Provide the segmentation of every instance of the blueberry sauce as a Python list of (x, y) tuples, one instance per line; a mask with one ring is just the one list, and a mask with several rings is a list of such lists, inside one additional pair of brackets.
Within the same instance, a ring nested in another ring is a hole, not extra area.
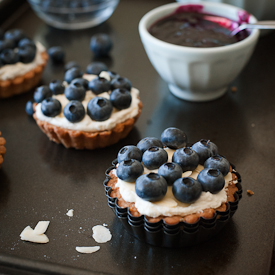
[(191, 47), (218, 47), (233, 44), (245, 38), (249, 35), (249, 32), (245, 30), (232, 37), (230, 36), (231, 30), (242, 22), (248, 22), (248, 15), (239, 15), (240, 22), (236, 22), (226, 18), (204, 13), (202, 12), (203, 6), (201, 5), (184, 5), (186, 6), (181, 6), (171, 14), (157, 21), (150, 26), (148, 30), (150, 34), (159, 39), (166, 42), (177, 45)]

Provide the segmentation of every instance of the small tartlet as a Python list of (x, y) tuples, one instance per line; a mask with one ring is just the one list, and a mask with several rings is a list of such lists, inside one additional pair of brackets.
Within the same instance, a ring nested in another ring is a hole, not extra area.
[[(131, 94), (131, 101), (129, 106), (120, 110), (113, 106), (113, 110), (108, 119), (98, 121), (93, 119), (88, 115), (87, 106), (91, 99), (103, 97), (107, 99), (109, 98), (112, 92), (111, 90), (98, 94), (94, 94), (90, 89), (86, 90), (86, 94), (84, 98), (81, 102), (85, 110), (85, 114), (82, 120), (78, 122), (69, 122), (64, 113), (65, 106), (74, 101), (68, 99), (64, 93), (56, 95), (52, 95), (53, 98), (61, 102), (61, 112), (52, 118), (44, 115), (41, 108), (43, 102), (33, 104), (33, 117), (41, 130), (47, 135), (50, 140), (63, 145), (67, 148), (84, 149), (89, 149), (89, 150), (106, 147), (114, 144), (127, 136), (134, 126), (141, 113), (143, 105), (140, 99), (138, 90), (132, 87), (128, 92)], [(82, 77), (90, 80), (98, 77), (99, 76), (86, 74)], [(67, 87), (71, 85), (66, 82), (62, 82)]]
[[(161, 177), (160, 168), (148, 168), (144, 162), (149, 160), (142, 157), (150, 148), (142, 153), (141, 163), (144, 167), (144, 171), (135, 179), (127, 169), (124, 174), (119, 167), (130, 167), (130, 163), (139, 162), (139, 157), (131, 160), (127, 159), (127, 150), (125, 145), (118, 153), (118, 158), (113, 161), (112, 166), (107, 169), (105, 173), (106, 177), (103, 183), (105, 190), (105, 194), (108, 200), (108, 206), (112, 209), (116, 216), (122, 223), (127, 231), (139, 240), (156, 246), (167, 247), (182, 247), (195, 245), (205, 241), (216, 235), (232, 217), (237, 209), (239, 201), (242, 197), (241, 176), (236, 170), (234, 165), (227, 161), (227, 166), (226, 171), (223, 175), (225, 184), (214, 191), (203, 187), (201, 195), (194, 201), (186, 202), (177, 199), (174, 188), (179, 182), (183, 182), (184, 179), (191, 178), (202, 184), (200, 174), (203, 175), (203, 171), (210, 171), (211, 169), (222, 173), (223, 168), (208, 167), (205, 161), (196, 164), (196, 168), (184, 170), (182, 165), (182, 174), (168, 184), (167, 178), (167, 193), (161, 198), (156, 200), (152, 200), (145, 196), (146, 192), (156, 192), (148, 189), (154, 183), (144, 183), (144, 188), (141, 194), (136, 191), (140, 191), (140, 182), (145, 180), (144, 176), (156, 173)], [(168, 159), (161, 166), (171, 163), (185, 165), (172, 157), (175, 152), (186, 148), (194, 150), (191, 145), (184, 145), (181, 147), (170, 149), (163, 141), (163, 150), (168, 150)], [(217, 146), (208, 158), (224, 158), (219, 155)], [(121, 158), (121, 152), (126, 156), (123, 161)], [(200, 152), (195, 152), (201, 157)], [(128, 155), (134, 156), (133, 152)], [(155, 185), (154, 190), (159, 187)], [(137, 147), (141, 150), (138, 143)], [(184, 167), (190, 167), (189, 164)], [(156, 148), (154, 144), (152, 148)]]
[(6, 152), (5, 143), (6, 145), (6, 141), (1, 135), (1, 131), (0, 133), (0, 168), (1, 168), (4, 158)]
[(10, 97), (27, 92), (39, 84), (40, 81), (45, 67), (49, 58), (47, 51), (46, 50), (42, 52), (41, 53), (42, 63), (37, 65), (34, 69), (32, 69), (24, 74), (25, 75), (20, 75), (10, 79), (2, 80), (0, 78), (0, 98), (6, 98)]

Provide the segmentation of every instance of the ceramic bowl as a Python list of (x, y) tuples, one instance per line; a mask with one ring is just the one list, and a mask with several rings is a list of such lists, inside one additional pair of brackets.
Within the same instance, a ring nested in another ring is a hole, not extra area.
[[(207, 1), (225, 3), (233, 5), (241, 8), (246, 10), (252, 14), (259, 20), (270, 20), (275, 19), (275, 1), (273, 0), (267, 0), (263, 1), (255, 0), (205, 0)], [(183, 3), (192, 1), (192, 3), (198, 1), (196, 0), (187, 0), (189, 1), (183, 0), (176, 0), (179, 2)]]
[[(142, 42), (146, 52), (152, 64), (161, 77), (166, 81), (171, 92), (179, 98), (191, 101), (204, 101), (213, 100), (221, 96), (226, 93), (228, 86), (240, 73), (247, 63), (253, 52), (259, 36), (259, 30), (253, 30), (248, 37), (234, 44), (224, 46), (207, 48), (201, 48), (181, 46), (168, 43), (157, 39), (148, 32), (148, 28), (156, 21), (174, 12), (182, 4), (178, 3), (172, 3), (153, 9), (143, 16), (139, 23), (139, 31)], [(222, 3), (200, 2), (202, 8), (202, 12), (228, 18), (233, 21), (239, 22), (243, 15), (250, 23), (257, 22), (256, 18), (240, 8)]]

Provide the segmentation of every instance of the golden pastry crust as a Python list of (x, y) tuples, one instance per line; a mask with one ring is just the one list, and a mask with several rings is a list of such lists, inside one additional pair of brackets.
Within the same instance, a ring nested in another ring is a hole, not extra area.
[(1, 131), (0, 133), (0, 168), (1, 168), (4, 158), (5, 152), (6, 154), (6, 150), (5, 146), (6, 140), (2, 137), (1, 136)]
[(142, 107), (142, 103), (140, 101), (139, 106), (139, 111), (136, 116), (116, 125), (113, 129), (104, 131), (91, 132), (72, 130), (67, 129), (56, 126), (44, 121), (38, 119), (34, 112), (33, 116), (37, 124), (43, 132), (47, 135), (49, 139), (59, 144), (63, 144), (66, 148), (85, 149), (90, 149), (103, 148), (112, 145), (116, 143), (120, 140), (126, 137), (132, 129), (135, 123), (140, 115)]
[(43, 71), (47, 63), (49, 57), (46, 51), (45, 51), (41, 53), (41, 55), (43, 60), (42, 64), (38, 65), (32, 70), (21, 76), (18, 76), (12, 79), (4, 80), (0, 80), (0, 98), (5, 98), (9, 97), (26, 92), (38, 85), (41, 79)]
[[(211, 219), (215, 214), (216, 210), (221, 211), (227, 211), (227, 203), (223, 203), (220, 207), (214, 209), (210, 208), (206, 209), (199, 213), (190, 214), (182, 216), (173, 216), (169, 217), (165, 216), (161, 216), (154, 218), (146, 216), (147, 222), (155, 223), (163, 219), (166, 224), (172, 225), (177, 224), (181, 221), (188, 222), (186, 223), (192, 224), (196, 223), (200, 217), (207, 219)], [(109, 183), (108, 181), (107, 186), (111, 187), (112, 191), (111, 190), (110, 196), (118, 199), (117, 205), (122, 208), (129, 208), (130, 215), (137, 217), (141, 216), (136, 207), (135, 208), (135, 203), (126, 202), (122, 197), (118, 186), (116, 188), (117, 178), (111, 171), (109, 174), (110, 178)], [(232, 173), (232, 180), (229, 184), (227, 191), (227, 202), (234, 202), (235, 200), (234, 194), (238, 189), (233, 182), (238, 179), (236, 175)], [(232, 167), (231, 170), (232, 171)]]

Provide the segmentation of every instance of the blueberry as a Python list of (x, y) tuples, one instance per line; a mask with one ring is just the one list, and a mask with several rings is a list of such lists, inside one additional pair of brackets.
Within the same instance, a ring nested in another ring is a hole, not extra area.
[(43, 8), (47, 10), (49, 8), (54, 7), (54, 4), (55, 0), (43, 0), (41, 3), (42, 8)]
[(154, 137), (147, 137), (145, 138), (144, 138), (138, 142), (137, 146), (142, 152), (143, 153), (148, 149), (153, 146), (157, 146), (158, 147), (163, 148), (163, 146), (162, 142), (158, 139)]
[(174, 196), (178, 201), (189, 204), (195, 202), (200, 196), (202, 192), (202, 187), (200, 183), (196, 180), (190, 177), (183, 177), (185, 178), (180, 178), (176, 180), (173, 184), (172, 191)]
[(97, 56), (103, 56), (108, 55), (113, 45), (112, 41), (109, 35), (105, 34), (97, 34), (93, 36), (92, 37), (90, 41), (90, 48), (93, 53)]
[(37, 103), (39, 103), (43, 101), (43, 100), (52, 96), (52, 92), (48, 86), (44, 85), (39, 87), (35, 90), (34, 95), (34, 101)]
[(230, 165), (229, 161), (225, 158), (219, 155), (215, 155), (209, 158), (205, 161), (204, 166), (206, 168), (210, 168), (217, 169), (224, 175), (222, 176), (226, 176), (230, 170)]
[(142, 174), (144, 170), (143, 166), (140, 161), (139, 161), (135, 159), (128, 159), (130, 160), (125, 160), (119, 163), (119, 165), (116, 172), (117, 172), (117, 176), (122, 180), (129, 182), (135, 182), (138, 177)]
[(50, 117), (54, 117), (60, 114), (61, 110), (62, 107), (60, 102), (57, 99), (50, 97), (45, 99), (41, 102), (41, 110), (44, 115)]
[(186, 134), (181, 130), (177, 128), (173, 127), (171, 127), (166, 129), (165, 129), (161, 135), (161, 140), (163, 144), (172, 149), (178, 149), (186, 146), (187, 138)]
[(25, 32), (24, 34), (23, 30), (19, 29), (13, 29), (6, 31), (4, 35), (5, 40), (6, 39), (9, 39), (15, 41), (16, 44), (22, 39), (26, 37)]
[(82, 75), (83, 75), (81, 70), (79, 69), (81, 68), (74, 67), (70, 69), (65, 72), (65, 74), (64, 78), (67, 83), (71, 83), (72, 80), (76, 78), (82, 77)]
[(203, 191), (207, 192), (208, 191), (214, 194), (217, 193), (222, 190), (225, 184), (225, 182), (224, 178), (222, 174), (219, 170), (210, 168), (204, 168), (199, 174), (197, 179), (200, 183), (202, 186)]
[(183, 172), (195, 170), (199, 163), (199, 155), (193, 150), (189, 147), (184, 147), (186, 148), (181, 148), (176, 150), (173, 155), (172, 160), (174, 162), (181, 166)]
[(72, 80), (71, 84), (77, 83), (84, 87), (86, 91), (87, 89), (88, 91), (88, 87), (89, 81), (87, 79), (83, 78), (74, 78), (76, 79)]
[(16, 45), (13, 40), (8, 39), (6, 40), (0, 40), (0, 52), (1, 52), (6, 49), (11, 49), (15, 48)]
[(64, 107), (63, 112), (63, 113), (67, 120), (73, 123), (78, 122), (80, 122), (85, 116), (85, 111), (84, 107), (81, 102), (76, 100), (72, 100)]
[(23, 63), (31, 63), (34, 59), (36, 55), (36, 48), (31, 47), (26, 45), (27, 46), (23, 46), (19, 48), (18, 47), (19, 60)]
[(69, 4), (69, 8), (75, 9), (80, 8), (82, 7), (81, 2), (78, 0), (72, 0), (67, 4)]
[(168, 185), (173, 185), (174, 181), (181, 177), (182, 175), (182, 171), (181, 167), (177, 164), (173, 162), (166, 162), (160, 166), (158, 170), (158, 174), (162, 176), (166, 179)]
[(25, 109), (26, 113), (31, 116), (34, 114), (33, 103), (32, 101), (28, 101), (26, 104)]
[(110, 100), (114, 107), (118, 109), (119, 110), (126, 109), (131, 105), (132, 99), (131, 93), (128, 90), (124, 89), (116, 89), (112, 91), (110, 95)]
[(80, 65), (76, 62), (75, 61), (71, 61), (67, 63), (66, 64), (64, 67), (65, 72), (72, 68), (76, 68), (81, 69)]
[(65, 89), (64, 85), (63, 85), (62, 81), (58, 80), (52, 80), (49, 85), (50, 90), (51, 90), (54, 95), (63, 94)]
[(151, 201), (152, 202), (161, 200), (165, 195), (167, 191), (167, 183), (165, 179), (161, 176), (159, 174), (153, 173), (148, 173), (150, 174), (141, 175), (141, 176), (137, 178), (135, 185), (135, 190), (137, 195), (141, 198), (147, 201)]
[(113, 108), (112, 104), (111, 104), (110, 100), (107, 99), (103, 97), (95, 97), (89, 101), (87, 107), (87, 112), (91, 119), (97, 121), (104, 121), (108, 119), (111, 115)]
[(64, 62), (65, 56), (65, 52), (63, 48), (59, 46), (56, 46), (52, 47), (48, 49), (48, 53), (52, 61), (56, 63), (60, 63)]
[(129, 146), (123, 146), (125, 147), (121, 148), (119, 152), (118, 151), (117, 159), (119, 163), (122, 161), (128, 160), (131, 159), (135, 159), (141, 162), (142, 158), (142, 153), (137, 147), (132, 145), (127, 145)]
[(19, 49), (20, 47), (24, 47), (28, 46), (33, 48), (36, 49), (36, 45), (34, 41), (28, 38), (24, 38), (20, 40), (18, 44)]
[(113, 90), (119, 88), (125, 89), (130, 91), (132, 87), (132, 84), (131, 83), (127, 78), (123, 77), (116, 77), (118, 78), (114, 78), (111, 82), (111, 89)]
[(83, 101), (86, 95), (86, 91), (84, 87), (78, 83), (72, 83), (66, 87), (64, 93), (67, 99), (70, 100), (74, 100)]
[(89, 0), (82, 0), (81, 2), (81, 6), (84, 8), (89, 8), (91, 4), (91, 1)]
[(154, 146), (152, 147), (151, 147), (144, 152), (142, 157), (142, 161), (145, 167), (151, 170), (156, 169), (157, 169), (168, 160), (168, 156), (167, 152), (163, 149), (159, 147), (155, 146)]
[(98, 75), (103, 71), (107, 71), (108, 69), (106, 65), (102, 62), (93, 62), (89, 64), (86, 68), (86, 73), (91, 74)]
[(206, 160), (207, 159), (212, 156), (212, 153), (210, 145), (210, 140), (202, 139), (201, 140), (192, 145), (192, 149), (197, 152), (197, 153), (199, 156), (199, 164), (203, 165)]
[(5, 49), (5, 51), (4, 49), (0, 55), (1, 60), (3, 64), (14, 64), (18, 62), (19, 62), (19, 56), (18, 52), (17, 52), (12, 49)]
[(89, 88), (93, 93), (97, 95), (102, 93), (104, 92), (108, 92), (110, 89), (110, 82), (105, 78), (99, 77), (99, 76), (93, 79), (89, 82)]

